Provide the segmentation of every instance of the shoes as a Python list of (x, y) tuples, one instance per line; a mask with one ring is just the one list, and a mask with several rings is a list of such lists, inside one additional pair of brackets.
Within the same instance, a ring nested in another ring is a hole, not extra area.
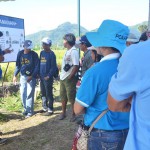
[(66, 116), (65, 114), (61, 113), (59, 117), (59, 120), (63, 120)]
[(2, 138), (4, 139), (0, 138), (0, 145), (2, 145), (6, 144), (7, 140), (8, 139)]
[(49, 116), (53, 114), (53, 109), (52, 111), (49, 107), (48, 109), (48, 113), (47, 111), (43, 116)]
[(27, 112), (25, 111), (21, 113), (23, 114), (22, 115), (26, 116), (27, 114)]
[(44, 116), (50, 116), (54, 113), (53, 112), (49, 113), (51, 112), (46, 112), (46, 113), (42, 115)]
[(43, 108), (43, 110), (45, 113), (48, 109), (47, 108)]
[(48, 110), (44, 108), (38, 112), (43, 113), (44, 113)]
[(70, 122), (74, 122), (76, 120), (76, 116), (74, 115), (72, 115), (71, 119), (70, 117)]
[(32, 117), (32, 115), (27, 114), (25, 117), (25, 119)]

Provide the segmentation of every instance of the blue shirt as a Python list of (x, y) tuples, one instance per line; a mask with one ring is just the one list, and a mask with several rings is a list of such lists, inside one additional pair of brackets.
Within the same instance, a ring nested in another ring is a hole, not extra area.
[(150, 57), (150, 40), (147, 40), (149, 41), (138, 43), (140, 44), (134, 44), (130, 46), (126, 49), (125, 50), (122, 57), (121, 56), (120, 62), (118, 68), (118, 72), (112, 78), (111, 83), (110, 81), (109, 91), (113, 98), (114, 98), (119, 101), (126, 99), (132, 95), (133, 97), (131, 106), (130, 117), (130, 122), (129, 131), (125, 145), (124, 150), (150, 150), (150, 61), (149, 63)]
[(56, 72), (57, 67), (56, 62), (56, 57), (53, 51), (51, 51), (47, 52), (43, 50), (42, 52), (41, 50), (40, 57), (40, 77), (43, 78), (47, 76), (49, 76), (50, 78), (54, 78), (53, 77)]
[(30, 53), (24, 54), (24, 50), (22, 50), (18, 52), (17, 57), (16, 64), (16, 68), (14, 74), (14, 76), (18, 76), (17, 75), (20, 71), (21, 75), (25, 76), (24, 75), (26, 76), (27, 74), (28, 72), (30, 77), (30, 75), (33, 77), (37, 77), (38, 72), (39, 70), (38, 66), (39, 62), (38, 54), (36, 52), (32, 51), (28, 52)]
[[(108, 86), (112, 76), (117, 70), (117, 68), (119, 60), (117, 59), (112, 59), (110, 60), (105, 60), (95, 65), (88, 70), (87, 71), (84, 76), (80, 87), (78, 90), (76, 97), (76, 101), (86, 108), (86, 111), (84, 117), (84, 122), (86, 126), (90, 126), (93, 122), (98, 116), (98, 115), (102, 113), (102, 111), (108, 108), (107, 102)], [(108, 111), (96, 124), (94, 127), (99, 129), (108, 130), (113, 130), (126, 129), (128, 128), (129, 114), (130, 113), (119, 113)]]

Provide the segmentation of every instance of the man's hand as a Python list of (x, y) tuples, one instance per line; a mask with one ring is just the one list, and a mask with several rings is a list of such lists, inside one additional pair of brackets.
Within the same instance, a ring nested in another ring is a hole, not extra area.
[(49, 80), (49, 76), (47, 76), (43, 78), (45, 79), (43, 80), (47, 80), (45, 81)]
[(2, 55), (0, 55), (0, 62), (4, 61), (4, 56)]
[(12, 50), (11, 50), (8, 48), (4, 50), (4, 53), (7, 54), (12, 52)]
[(32, 76), (28, 76), (27, 81), (28, 82), (30, 82), (32, 80)]
[(16, 86), (17, 81), (17, 77), (15, 75), (13, 78), (13, 82)]

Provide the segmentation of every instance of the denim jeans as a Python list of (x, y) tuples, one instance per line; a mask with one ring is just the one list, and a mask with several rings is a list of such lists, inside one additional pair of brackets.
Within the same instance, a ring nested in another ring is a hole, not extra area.
[(25, 76), (21, 76), (20, 78), (20, 82), (21, 86), (20, 87), (20, 91), (22, 102), (24, 108), (24, 112), (28, 115), (33, 115), (34, 111), (33, 113), (34, 107), (34, 95), (36, 83), (36, 79), (34, 78), (32, 78), (32, 79), (28, 84), (27, 79), (29, 77)]
[(54, 79), (50, 78), (47, 80), (41, 79), (40, 85), (41, 89), (42, 100), (42, 104), (43, 108), (47, 109), (48, 108), (52, 110), (53, 110), (53, 100), (54, 102), (53, 93), (53, 80)]
[(92, 131), (89, 138), (88, 143), (88, 150), (123, 150), (123, 149), (125, 142), (128, 132), (128, 129), (125, 130), (109, 131), (100, 130)]

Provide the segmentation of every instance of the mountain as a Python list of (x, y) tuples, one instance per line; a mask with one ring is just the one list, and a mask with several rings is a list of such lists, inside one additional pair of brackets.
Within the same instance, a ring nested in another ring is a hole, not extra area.
[[(34, 45), (36, 46), (40, 46), (41, 44), (40, 40), (41, 41), (43, 37), (49, 37), (52, 41), (52, 45), (55, 46), (59, 46), (59, 47), (63, 46), (63, 36), (67, 33), (73, 33), (77, 38), (78, 36), (78, 25), (76, 24), (71, 24), (70, 22), (66, 22), (62, 24), (57, 27), (56, 29), (47, 31), (45, 30), (43, 30), (39, 32), (29, 35), (26, 36), (26, 39), (28, 39), (32, 40)], [(130, 28), (138, 30), (139, 26), (147, 26), (148, 22), (146, 21), (143, 22), (129, 27)], [(88, 33), (88, 30), (81, 26), (80, 29), (80, 30), (81, 33), (79, 34), (84, 35), (87, 31)], [(98, 29), (95, 29), (91, 31), (95, 31)]]
[[(63, 36), (67, 33), (72, 33), (76, 36), (78, 36), (78, 25), (76, 24), (71, 24), (70, 22), (66, 22), (62, 24), (57, 27), (56, 29), (47, 31), (44, 30), (33, 34), (29, 35), (26, 36), (26, 39), (28, 39), (32, 40), (34, 45), (40, 46), (40, 42), (43, 37), (49, 37), (52, 41), (52, 45), (62, 46), (63, 44)], [(85, 33), (89, 31), (83, 27), (80, 27), (81, 35), (85, 34)]]

